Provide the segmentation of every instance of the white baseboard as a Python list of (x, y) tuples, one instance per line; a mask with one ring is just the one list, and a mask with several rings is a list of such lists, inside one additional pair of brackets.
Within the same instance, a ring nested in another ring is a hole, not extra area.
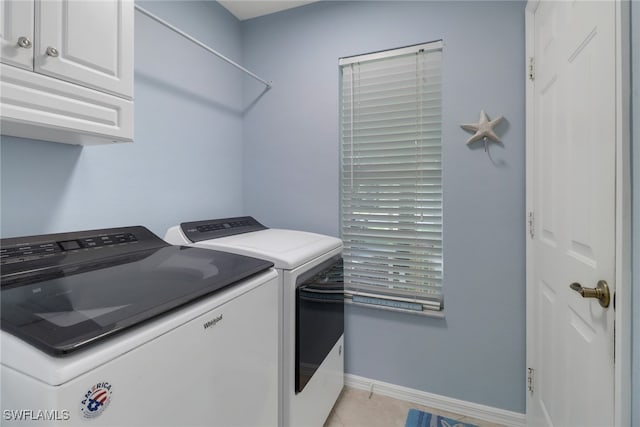
[(345, 386), (372, 392), (439, 410), (451, 412), (481, 420), (511, 427), (524, 427), (526, 423), (525, 414), (505, 410), (452, 398), (379, 381), (366, 378), (350, 374), (345, 374)]

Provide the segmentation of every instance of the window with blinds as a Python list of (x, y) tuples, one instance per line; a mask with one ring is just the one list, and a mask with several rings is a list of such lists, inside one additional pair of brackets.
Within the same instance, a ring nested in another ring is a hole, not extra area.
[(427, 313), (443, 309), (442, 277), (443, 273), (442, 241), (441, 78), (442, 41), (340, 59), (341, 81), (340, 107), (341, 135), (341, 229), (344, 244), (344, 274), (346, 296), (354, 303), (375, 305), (387, 309)]

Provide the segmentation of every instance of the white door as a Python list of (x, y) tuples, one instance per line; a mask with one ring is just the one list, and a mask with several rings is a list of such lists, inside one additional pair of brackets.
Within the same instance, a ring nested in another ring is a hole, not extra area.
[(29, 70), (33, 70), (33, 51), (34, 29), (34, 0), (2, 0), (0, 3), (0, 32), (1, 62)]
[(127, 98), (133, 98), (133, 44), (133, 0), (49, 0), (36, 3), (36, 17), (37, 39), (35, 55), (35, 71), (44, 74), (81, 85)]
[[(615, 158), (616, 151), (615, 112), (615, 3), (611, 1), (540, 1), (534, 15), (534, 50), (535, 72), (533, 86), (533, 138), (529, 152), (534, 157), (528, 183), (534, 225), (529, 250), (528, 333), (527, 366), (534, 369), (527, 401), (528, 425), (559, 426), (614, 426), (614, 316), (613, 297), (615, 289)], [(569, 286), (574, 282), (593, 289), (601, 279), (608, 283), (612, 300), (608, 308), (603, 307), (597, 298), (584, 298)]]

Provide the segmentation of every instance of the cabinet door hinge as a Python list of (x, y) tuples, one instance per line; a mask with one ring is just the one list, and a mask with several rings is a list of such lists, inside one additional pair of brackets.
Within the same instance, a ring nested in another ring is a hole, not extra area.
[(527, 387), (529, 392), (533, 393), (534, 389), (534, 369), (532, 368), (527, 368)]
[(529, 57), (528, 74), (529, 79), (532, 81), (536, 80), (535, 79), (535, 64), (534, 57)]
[(534, 215), (533, 211), (530, 211), (528, 217), (529, 233), (532, 240), (534, 237)]

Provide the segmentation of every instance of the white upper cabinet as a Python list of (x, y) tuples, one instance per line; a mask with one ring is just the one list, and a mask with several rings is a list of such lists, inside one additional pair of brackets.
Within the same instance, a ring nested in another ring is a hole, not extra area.
[(134, 13), (134, 0), (0, 0), (0, 38), (1, 44), (0, 93), (0, 122), (2, 134), (75, 144), (88, 144), (133, 141)]
[(133, 95), (133, 11), (131, 2), (113, 1), (45, 0), (36, 2), (36, 21), (37, 33), (34, 68), (36, 72), (131, 99)]

